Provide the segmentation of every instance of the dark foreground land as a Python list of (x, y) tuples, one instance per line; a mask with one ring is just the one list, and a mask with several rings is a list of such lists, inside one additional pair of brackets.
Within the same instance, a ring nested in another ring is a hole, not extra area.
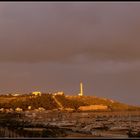
[(49, 138), (47, 137), (56, 138), (93, 138), (97, 137), (102, 138), (123, 138), (140, 137), (140, 111), (133, 111), (111, 112), (70, 112), (54, 110), (55, 111), (27, 111), (20, 113), (1, 113), (0, 116), (0, 137), (5, 138), (3, 137), (14, 138), (25, 138), (36, 137), (34, 138), (42, 137)]

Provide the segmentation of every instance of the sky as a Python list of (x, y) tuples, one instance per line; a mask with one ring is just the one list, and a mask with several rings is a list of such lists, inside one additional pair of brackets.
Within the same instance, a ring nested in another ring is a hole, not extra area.
[(70, 95), (78, 95), (79, 91), (79, 85), (82, 80), (83, 83), (84, 95), (102, 97), (111, 99), (133, 105), (140, 105), (139, 99), (140, 99), (140, 2), (0, 2), (0, 94), (15, 92), (27, 93), (33, 91), (51, 92), (64, 91), (65, 94)]

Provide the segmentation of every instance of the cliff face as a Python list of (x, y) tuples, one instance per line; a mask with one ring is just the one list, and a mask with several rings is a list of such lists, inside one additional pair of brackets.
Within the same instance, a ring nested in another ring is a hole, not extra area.
[(90, 105), (88, 106), (80, 106), (78, 109), (82, 111), (87, 111), (94, 110), (98, 111), (96, 110), (108, 110), (108, 106), (104, 105)]

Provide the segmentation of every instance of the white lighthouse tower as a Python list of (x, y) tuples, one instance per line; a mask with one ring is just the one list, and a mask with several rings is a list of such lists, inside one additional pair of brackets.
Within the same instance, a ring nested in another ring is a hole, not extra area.
[(81, 81), (80, 86), (80, 93), (77, 95), (82, 96), (83, 96), (83, 85)]

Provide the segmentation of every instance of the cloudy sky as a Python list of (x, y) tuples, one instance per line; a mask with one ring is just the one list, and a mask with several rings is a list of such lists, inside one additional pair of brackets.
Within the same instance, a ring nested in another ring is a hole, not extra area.
[(140, 105), (139, 98), (140, 100), (140, 3), (114, 2), (110, 3), (96, 2), (80, 2), (35, 2), (0, 2), (0, 93), (15, 92), (28, 92), (36, 90), (46, 92), (63, 91), (67, 94), (71, 95), (75, 95), (79, 93), (79, 84), (81, 80), (84, 85), (84, 91), (85, 95), (90, 95), (109, 98), (122, 102), (134, 105)]

